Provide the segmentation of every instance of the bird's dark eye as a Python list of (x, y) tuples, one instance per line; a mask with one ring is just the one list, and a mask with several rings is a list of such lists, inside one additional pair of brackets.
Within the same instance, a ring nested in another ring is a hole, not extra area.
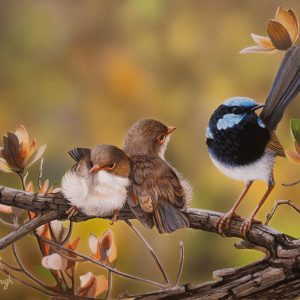
[(239, 108), (238, 110), (238, 107), (233, 107), (232, 110), (233, 113), (238, 112)]
[(161, 145), (164, 141), (166, 136), (164, 135), (161, 135), (158, 137), (158, 141)]
[(112, 169), (114, 169), (116, 164), (114, 163), (107, 165), (107, 168), (111, 170)]

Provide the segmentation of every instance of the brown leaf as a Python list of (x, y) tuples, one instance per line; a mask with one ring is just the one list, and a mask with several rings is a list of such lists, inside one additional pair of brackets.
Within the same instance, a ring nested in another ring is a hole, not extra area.
[(295, 38), (293, 35), (292, 37), (294, 43), (298, 38), (299, 30), (299, 26), (298, 19), (295, 13), (292, 9), (289, 9), (288, 12), (294, 20), (295, 25), (296, 29), (296, 34)]
[[(113, 262), (117, 257), (117, 246), (116, 248), (115, 238), (113, 232), (111, 231), (113, 230), (107, 229), (102, 235), (100, 239), (99, 238), (99, 243), (100, 255), (101, 253), (101, 248), (103, 248), (109, 261), (109, 262)], [(101, 255), (104, 260), (107, 259)]]
[(80, 286), (78, 292), (80, 296), (87, 296), (89, 292), (93, 286), (95, 281), (95, 278), (92, 272), (89, 272), (85, 274), (80, 276), (79, 278), (80, 280)]
[(267, 30), (273, 45), (279, 50), (286, 50), (292, 46), (292, 42), (288, 32), (282, 24), (275, 20), (270, 20), (268, 24)]
[(291, 15), (290, 12), (286, 10), (281, 7), (279, 7), (276, 13), (275, 20), (279, 22), (286, 30), (289, 35), (290, 38), (293, 44), (297, 39), (298, 33), (298, 29), (297, 20), (295, 23), (295, 13), (293, 16), (293, 11)]
[(29, 150), (29, 137), (26, 128), (22, 125), (21, 125), (16, 129), (15, 134), (17, 136), (19, 143), (19, 154), (22, 161), (24, 161)]

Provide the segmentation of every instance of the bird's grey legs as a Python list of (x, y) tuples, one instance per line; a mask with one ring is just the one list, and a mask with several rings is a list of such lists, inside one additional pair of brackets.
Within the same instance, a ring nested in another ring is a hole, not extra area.
[(267, 190), (260, 201), (257, 206), (251, 214), (242, 224), (240, 230), (241, 235), (245, 238), (247, 233), (248, 232), (249, 232), (251, 228), (254, 221), (254, 218), (257, 213), (268, 197), (275, 186), (274, 183), (270, 183), (268, 184), (268, 188)]
[(254, 181), (248, 181), (246, 184), (244, 189), (234, 204), (232, 208), (219, 219), (217, 225), (217, 229), (220, 234), (224, 234), (223, 233), (224, 226), (227, 231), (229, 228), (230, 223), (235, 214), (235, 211), (247, 193), (249, 189), (253, 182)]

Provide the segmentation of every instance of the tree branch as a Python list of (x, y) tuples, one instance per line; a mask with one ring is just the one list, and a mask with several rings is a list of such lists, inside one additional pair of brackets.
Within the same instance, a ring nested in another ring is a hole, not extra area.
[[(300, 241), (292, 237), (261, 224), (254, 224), (246, 239), (237, 245), (238, 248), (248, 248), (262, 251), (268, 254), (264, 260), (240, 268), (217, 271), (213, 274), (218, 280), (197, 285), (190, 284), (141, 295), (135, 299), (199, 299), (200, 294), (202, 299), (233, 299), (243, 297), (262, 299), (291, 299), (300, 293)], [(67, 200), (60, 194), (39, 195), (0, 186), (0, 204), (16, 207), (37, 212), (38, 216), (0, 240), (0, 249), (4, 248), (17, 239), (21, 238), (34, 229), (43, 224), (55, 219), (63, 220), (67, 218), (66, 211), (71, 207)], [(193, 208), (188, 208), (186, 214), (190, 222), (190, 228), (210, 232), (217, 233), (216, 225), (222, 213)], [(229, 230), (224, 232), (226, 237), (241, 237), (239, 229), (243, 221), (241, 217), (235, 217), (231, 222)], [(134, 215), (126, 208), (121, 211), (119, 219), (124, 220), (133, 219)], [(80, 222), (93, 218), (80, 212), (75, 216), (70, 221)], [(107, 216), (102, 219), (110, 219), (112, 216)]]

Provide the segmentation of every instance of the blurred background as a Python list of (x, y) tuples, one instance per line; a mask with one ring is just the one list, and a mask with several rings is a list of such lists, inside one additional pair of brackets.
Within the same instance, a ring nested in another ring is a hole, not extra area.
[[(232, 96), (249, 96), (261, 102), (265, 99), (282, 56), (279, 52), (272, 55), (253, 54), (238, 55), (240, 49), (254, 44), (249, 33), (265, 35), (267, 20), (274, 17), (277, 7), (293, 8), (300, 17), (300, 1), (261, 1), (217, 0), (205, 1), (175, 0), (90, 1), (26, 0), (26, 1), (0, 1), (0, 135), (13, 130), (20, 124), (25, 125), (31, 137), (36, 137), (40, 145), (46, 143), (44, 175), (57, 188), (64, 173), (74, 163), (66, 152), (76, 146), (92, 147), (100, 143), (107, 143), (122, 146), (124, 134), (133, 123), (142, 118), (155, 118), (178, 128), (170, 141), (166, 158), (190, 181), (194, 188), (193, 207), (219, 211), (228, 210), (243, 187), (243, 183), (234, 181), (221, 174), (212, 164), (207, 153), (205, 131), (211, 113), (225, 99)], [(185, 247), (185, 259), (182, 283), (196, 283), (212, 280), (212, 272), (217, 269), (240, 266), (262, 258), (258, 252), (247, 250), (235, 250), (234, 245), (235, 239), (223, 238), (218, 235), (189, 229), (179, 231), (169, 236), (157, 234), (156, 230), (144, 230), (140, 224), (134, 222), (143, 232), (157, 252), (172, 279), (176, 277), (179, 258), (179, 241), (183, 240)], [(89, 254), (87, 239), (90, 232), (98, 236), (109, 226), (116, 235), (118, 250), (117, 267), (123, 271), (145, 277), (160, 280), (158, 270), (151, 257), (126, 224), (118, 221), (113, 227), (105, 220), (93, 220), (76, 224), (73, 237), (81, 236), (79, 250)], [(257, 218), (264, 220), (274, 201), (281, 199), (291, 199), (299, 206), (299, 185), (287, 188), (280, 185), (284, 182), (290, 182), (300, 178), (300, 166), (278, 158), (275, 174), (277, 186)], [(50, 275), (40, 264), (41, 259), (36, 241), (32, 236), (17, 243), (27, 267), (43, 280), (49, 281)], [(270, 225), (279, 230), (296, 237), (300, 235), (299, 215), (288, 207), (280, 207)], [(285, 148), (293, 149), (293, 141), (289, 129), (289, 119), (300, 117), (299, 97), (288, 109), (278, 129), (278, 135)], [(5, 299), (14, 299), (21, 294), (23, 299), (45, 299), (45, 296), (15, 282), (8, 290), (0, 292)], [(134, 293), (150, 291), (153, 287), (114, 276), (114, 297), (124, 290)], [(266, 188), (264, 183), (256, 183), (238, 211), (243, 217), (248, 216)], [(15, 175), (0, 173), (0, 184), (20, 188), (19, 182)], [(78, 276), (92, 270), (96, 275), (104, 272), (88, 264), (82, 264), (77, 270)], [(8, 261), (14, 263), (11, 253), (9, 248), (0, 254)], [(39, 170), (37, 165), (31, 169), (30, 178), (35, 181)], [(0, 225), (0, 235), (5, 235), (9, 231)], [(5, 279), (7, 275), (0, 273), (0, 279)]]

